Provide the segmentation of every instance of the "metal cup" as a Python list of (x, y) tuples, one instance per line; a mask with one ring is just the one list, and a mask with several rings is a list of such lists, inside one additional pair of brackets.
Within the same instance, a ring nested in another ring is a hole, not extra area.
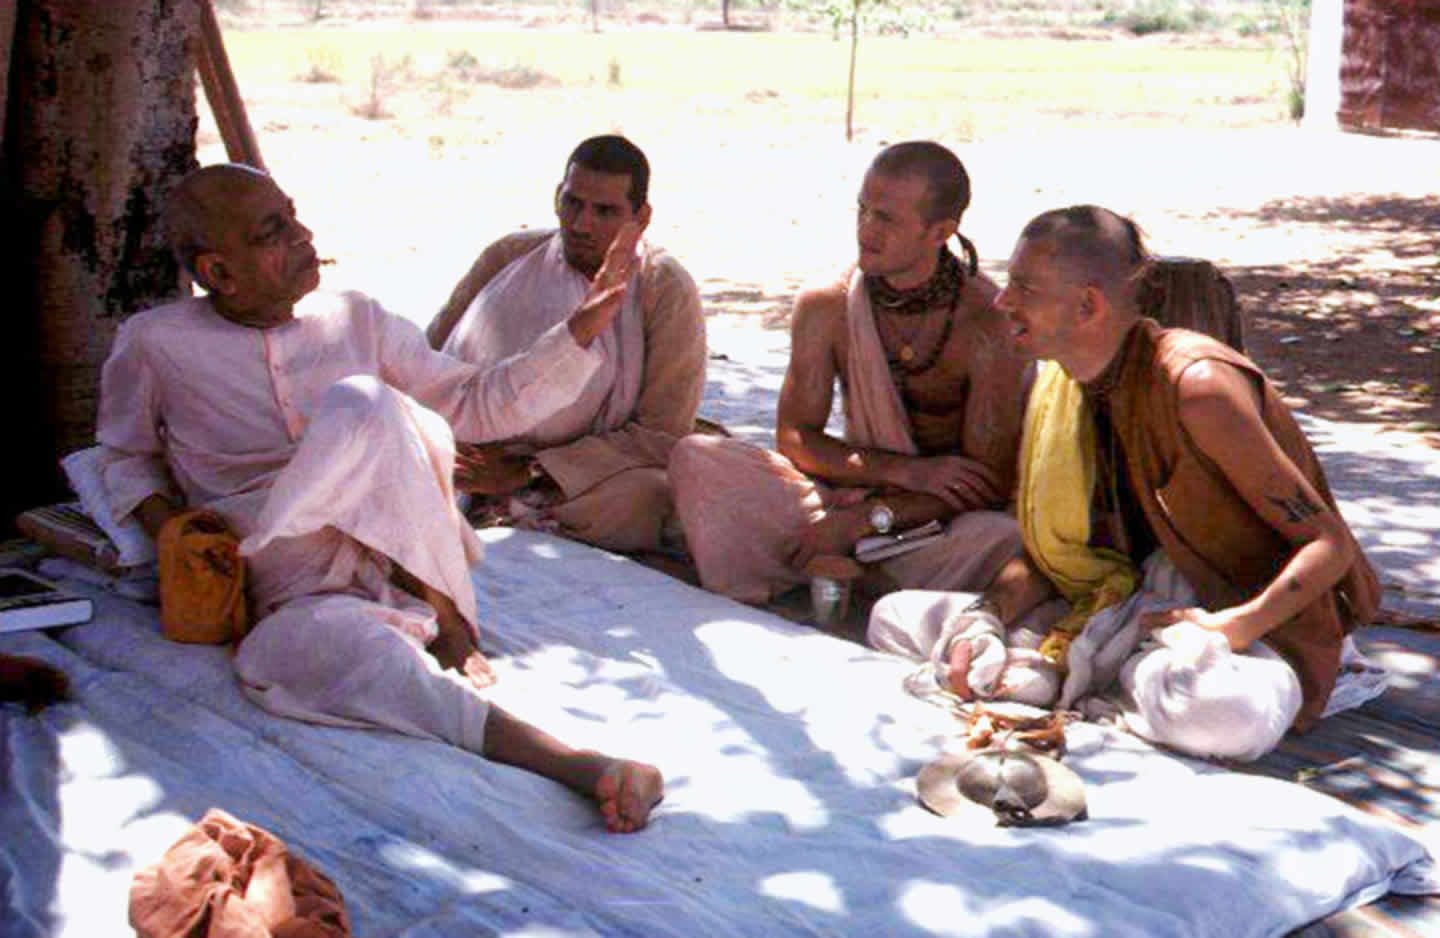
[(813, 618), (817, 626), (828, 629), (843, 622), (848, 614), (851, 595), (851, 581), (819, 576), (812, 576), (810, 584)]

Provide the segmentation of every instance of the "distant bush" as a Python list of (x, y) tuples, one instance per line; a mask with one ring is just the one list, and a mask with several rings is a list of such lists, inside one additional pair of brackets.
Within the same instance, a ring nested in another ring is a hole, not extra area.
[(1152, 3), (1121, 11), (1107, 9), (1102, 21), (1103, 25), (1120, 27), (1137, 36), (1159, 33), (1184, 33), (1203, 28), (1214, 22), (1214, 16), (1209, 10), (1198, 6), (1192, 6), (1187, 10), (1176, 3)]
[(341, 79), (341, 57), (337, 51), (328, 47), (312, 47), (305, 50), (307, 64), (305, 69), (296, 75), (296, 80), (307, 83), (338, 83)]
[(466, 82), (497, 85), (509, 89), (521, 89), (557, 83), (553, 76), (531, 65), (522, 63), (511, 63), (500, 65), (484, 63), (466, 49), (448, 51), (446, 58), (446, 71)]
[(366, 98), (358, 104), (351, 106), (352, 113), (370, 120), (378, 120), (392, 116), (387, 106), (387, 98), (399, 82), (410, 75), (413, 65), (413, 60), (409, 54), (398, 60), (387, 60), (383, 54), (377, 53), (370, 59), (370, 73)]
[(446, 55), (446, 66), (447, 70), (460, 72), (464, 74), (479, 68), (481, 63), (469, 50), (463, 49), (449, 50)]

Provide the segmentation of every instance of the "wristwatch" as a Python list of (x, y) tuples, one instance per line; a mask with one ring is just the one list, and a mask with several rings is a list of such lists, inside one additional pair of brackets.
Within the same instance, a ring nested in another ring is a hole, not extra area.
[(882, 535), (887, 534), (892, 530), (895, 520), (894, 512), (890, 507), (882, 502), (877, 502), (871, 509), (869, 515), (869, 524), (875, 532)]

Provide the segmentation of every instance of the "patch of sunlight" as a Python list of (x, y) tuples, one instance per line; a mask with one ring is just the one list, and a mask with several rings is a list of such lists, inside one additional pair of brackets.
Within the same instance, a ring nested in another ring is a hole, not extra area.
[(460, 868), (448, 860), (413, 843), (392, 843), (382, 847), (379, 852), (381, 858), (396, 870), (423, 873), (428, 879), (441, 880), (452, 887), (472, 894), (494, 892), (514, 887), (514, 883), (506, 878), (487, 871)]
[(543, 559), (560, 559), (561, 553), (557, 546), (548, 542), (540, 542), (532, 545), (529, 549), (532, 554)]
[(891, 786), (903, 792), (910, 800), (906, 806), (875, 820), (875, 825), (890, 839), (896, 841), (911, 839), (940, 837), (963, 840), (976, 846), (988, 845), (1013, 838), (1013, 833), (992, 824), (980, 825), (957, 818), (940, 819), (919, 802), (915, 787), (914, 777), (899, 780)]
[(843, 895), (829, 875), (816, 872), (797, 872), (771, 875), (760, 882), (760, 892), (774, 898), (799, 902), (823, 912), (846, 914), (846, 909)]
[(783, 829), (796, 832), (820, 831), (831, 823), (832, 818), (824, 803), (800, 780), (778, 777), (764, 749), (756, 750), (743, 740), (744, 734), (732, 730), (715, 734), (712, 748), (716, 754), (711, 762), (698, 753), (699, 761), (690, 765), (684, 800), (695, 813), (718, 822), (760, 824), (772, 823)]
[(1432, 547), (1434, 542), (1433, 538), (1428, 532), (1418, 531), (1391, 530), (1380, 532), (1379, 539), (1381, 543), (1392, 546), (1417, 547)]
[(981, 912), (972, 894), (955, 885), (917, 880), (905, 884), (897, 901), (900, 911), (907, 920), (920, 927), (938, 934), (955, 933), (959, 925), (977, 920)]
[(907, 919), (924, 929), (938, 933), (956, 933), (983, 915), (988, 932), (1012, 934), (1060, 934), (1083, 935), (1094, 931), (1090, 923), (1055, 902), (1039, 898), (998, 899), (991, 905), (982, 908), (973, 895), (961, 887), (949, 884), (924, 881), (913, 881), (904, 888), (898, 902), (900, 909)]
[(597, 705), (619, 704), (636, 692), (628, 683), (655, 677), (660, 666), (656, 660), (642, 655), (633, 655), (626, 659), (601, 658), (573, 647), (556, 644), (525, 653), (523, 670), (530, 675), (536, 689), (558, 683), (595, 685), (588, 691), (594, 695), (586, 700)]
[(72, 780), (61, 786), (58, 793), (61, 811), (68, 837), (72, 832), (84, 839), (83, 831), (110, 831), (117, 825), (147, 813), (164, 800), (165, 790), (153, 779), (144, 775), (132, 774), (121, 776), (105, 776)]
[(86, 723), (66, 730), (59, 739), (59, 762), (70, 773), (75, 776), (105, 777), (123, 773), (127, 767), (125, 758), (104, 731), (93, 725)]

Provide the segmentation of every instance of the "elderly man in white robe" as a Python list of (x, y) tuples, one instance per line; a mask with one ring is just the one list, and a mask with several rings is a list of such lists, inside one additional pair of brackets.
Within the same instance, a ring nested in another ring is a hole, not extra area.
[[(462, 451), (459, 486), (480, 498), (471, 514), (489, 520), (521, 522), (610, 550), (631, 553), (665, 551), (682, 543), (666, 469), (673, 444), (693, 429), (705, 379), (706, 341), (701, 305), (696, 284), (680, 263), (658, 246), (646, 242), (616, 320), (596, 341), (602, 363), (572, 402), (501, 445)], [(624, 225), (650, 220), (649, 165), (644, 153), (624, 136), (602, 135), (582, 141), (570, 155), (554, 201), (559, 228), (516, 231), (496, 241), (481, 253), (426, 331), (433, 346), (466, 361), (483, 365), (500, 362), (522, 350), (565, 317), (590, 288), (608, 249)]]
[(153, 536), (185, 507), (211, 509), (241, 540), (254, 627), (239, 646), (234, 663), (243, 689), (256, 704), (283, 716), (332, 725), (378, 727), (447, 742), (559, 781), (598, 804), (610, 830), (643, 828), (664, 784), (657, 768), (570, 747), (488, 703), (477, 690), (495, 681), (479, 646), (471, 567), (480, 557), (480, 543), (454, 506), (454, 436), (482, 442), (523, 432), (570, 401), (600, 364), (594, 339), (609, 327), (626, 291), (641, 226), (630, 226), (616, 241), (591, 289), (565, 320), (538, 337), (526, 352), (492, 368), (469, 365), (430, 349), (419, 329), (360, 293), (319, 293), (319, 260), (292, 202), (268, 175), (242, 165), (200, 168), (181, 182), (171, 203), (170, 232), (177, 254), (206, 292), (137, 314), (122, 326), (103, 373), (99, 423), (105, 482), (118, 520), (134, 514)]

